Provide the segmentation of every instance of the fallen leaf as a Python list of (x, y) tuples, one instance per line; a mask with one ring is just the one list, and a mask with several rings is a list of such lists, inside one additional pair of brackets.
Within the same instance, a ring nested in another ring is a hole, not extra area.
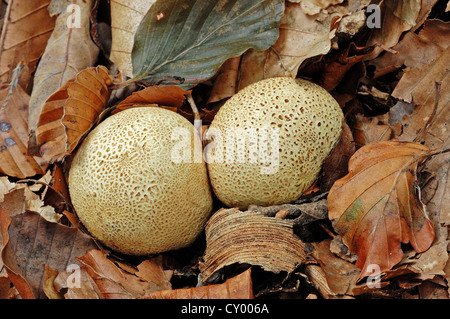
[(358, 149), (367, 144), (374, 142), (383, 141), (387, 141), (391, 139), (392, 135), (392, 130), (390, 126), (383, 123), (376, 117), (365, 117), (361, 114), (357, 114), (355, 117), (356, 122), (353, 128), (353, 135), (356, 147)]
[(233, 0), (217, 1), (198, 0), (186, 2), (176, 0), (168, 2), (158, 1), (150, 8), (137, 30), (132, 54), (133, 74), (136, 80), (144, 81), (150, 84), (178, 84), (184, 88), (189, 88), (213, 76), (222, 63), (229, 58), (240, 55), (249, 48), (264, 50), (274, 43), (278, 35), (278, 22), (281, 17), (284, 7), (284, 1), (278, 0), (240, 1)]
[(135, 275), (147, 281), (147, 282), (151, 282), (155, 283), (157, 287), (153, 289), (164, 290), (168, 290), (172, 289), (172, 285), (171, 285), (170, 281), (173, 271), (169, 270), (165, 270), (162, 263), (163, 259), (162, 255), (157, 256), (151, 259), (147, 259), (137, 266), (138, 270)]
[[(71, 2), (79, 7), (80, 27), (68, 28), (67, 23), (68, 19), (72, 19), (72, 12), (63, 11), (57, 18), (54, 29), (39, 63), (34, 78), (33, 90), (30, 97), (28, 122), (30, 135), (30, 144), (35, 146), (35, 135), (37, 124), (41, 115), (43, 106), (49, 97), (59, 89), (69, 80), (73, 78), (81, 71), (88, 67), (93, 66), (98, 57), (99, 49), (93, 42), (90, 35), (90, 27), (89, 14), (92, 4), (92, 0), (75, 0)], [(37, 153), (32, 155), (39, 155), (38, 151)], [(31, 151), (35, 151), (31, 147)]]
[(0, 172), (13, 177), (17, 177), (21, 179), (45, 173), (48, 165), (42, 158), (27, 155), (28, 135), (28, 127), (27, 123), (28, 111), (28, 105), (29, 97), (19, 85), (12, 90), (12, 94), (8, 96), (10, 88), (7, 84), (0, 87), (0, 100), (4, 102), (7, 97), (6, 105), (0, 109)]
[(336, 145), (322, 164), (322, 168), (320, 184), (320, 190), (323, 192), (327, 192), (331, 188), (335, 181), (345, 176), (348, 172), (348, 162), (351, 157), (355, 152), (356, 148), (355, 143), (350, 127), (344, 122), (342, 131), (340, 139)]
[(331, 47), (331, 39), (335, 33), (331, 29), (331, 15), (323, 13), (317, 15), (311, 16), (304, 12), (300, 3), (292, 3), (287, 0), (284, 14), (280, 21), (279, 32), (279, 36), (276, 42), (268, 49), (264, 51), (258, 51), (254, 49), (249, 50), (243, 54), (241, 62), (241, 70), (237, 90), (240, 90), (250, 84), (266, 78), (281, 76), (288, 76), (295, 77), (302, 62), (311, 57), (328, 53)]
[(186, 98), (185, 95), (192, 92), (184, 90), (178, 86), (151, 86), (141, 90), (135, 92), (130, 96), (120, 102), (114, 112), (117, 112), (123, 109), (128, 108), (134, 105), (153, 104), (157, 104), (163, 106), (176, 107), (174, 108), (179, 109), (183, 104)]
[(325, 275), (327, 283), (331, 291), (336, 295), (353, 295), (353, 289), (356, 285), (361, 271), (355, 267), (355, 265), (336, 256), (330, 250), (330, 245), (331, 239), (327, 240), (324, 240), (318, 243), (312, 243), (314, 249), (312, 253), (314, 257), (319, 263)]
[[(23, 298), (46, 298), (43, 289), (43, 282), (46, 264), (59, 271), (64, 269), (70, 264), (77, 264), (76, 258), (96, 246), (88, 235), (82, 234), (78, 229), (47, 221), (37, 213), (29, 211), (23, 212), (23, 204), (19, 201), (13, 211), (5, 209), (3, 203), (0, 209), (0, 220), (4, 246), (1, 255), (5, 267), (11, 280)], [(11, 193), (6, 196), (21, 196), (20, 190)]]
[(147, 293), (144, 297), (144, 299), (253, 299), (253, 292), (251, 274), (251, 267), (249, 269), (238, 275), (227, 280), (223, 284), (208, 285), (200, 287), (169, 290), (163, 290)]
[(133, 69), (131, 56), (134, 43), (134, 38), (138, 27), (143, 18), (150, 8), (157, 0), (112, 0), (110, 5), (111, 15), (111, 30), (112, 42), (110, 59), (118, 68), (123, 74), (131, 78), (133, 75)]
[[(414, 27), (418, 18), (421, 7), (421, 0), (413, 0), (409, 1), (397, 0), (386, 0), (381, 2), (380, 7), (380, 14), (378, 17), (381, 21), (379, 27), (372, 28), (370, 38), (366, 41), (366, 46), (375, 46), (374, 50), (364, 58), (367, 60), (374, 60), (383, 50), (391, 48), (397, 44), (403, 32), (407, 31)], [(376, 14), (373, 11), (372, 14)]]
[(30, 1), (10, 0), (7, 5), (5, 16), (2, 15), (2, 31), (0, 47), (0, 82), (6, 83), (10, 82), (13, 68), (21, 59), (26, 63), (19, 79), (19, 84), (22, 88), (27, 89), (38, 61), (44, 51), (47, 41), (53, 30), (55, 23), (55, 19), (50, 17), (47, 8), (51, 0), (38, 0)]
[(259, 266), (268, 271), (276, 273), (283, 271), (291, 272), (302, 263), (305, 257), (304, 252), (304, 244), (293, 232), (293, 223), (283, 219), (270, 217), (266, 217), (260, 213), (249, 211), (244, 212), (234, 208), (229, 209), (219, 209), (209, 220), (205, 228), (207, 246), (203, 257), (203, 261), (199, 266), (202, 277), (205, 282), (217, 271), (226, 266), (236, 263), (246, 263)]
[(330, 92), (341, 82), (345, 75), (355, 64), (359, 62), (374, 49), (371, 47), (357, 47), (353, 42), (341, 52), (331, 55), (325, 59), (323, 72), (318, 84)]
[(112, 83), (112, 79), (106, 67), (102, 66), (86, 68), (76, 75), (73, 79), (69, 80), (57, 91), (49, 97), (43, 106), (36, 129), (36, 140), (40, 149), (40, 153), (43, 159), (49, 162), (61, 161), (64, 157), (71, 153), (78, 144), (81, 138), (92, 128), (105, 106), (110, 94), (109, 87)]
[(133, 274), (120, 267), (110, 259), (102, 252), (98, 250), (92, 250), (78, 259), (82, 265), (82, 267), (93, 280), (98, 288), (98, 290), (102, 297), (106, 299), (122, 299), (141, 298), (147, 293), (152, 291), (164, 289), (170, 289), (170, 283), (160, 263), (156, 260), (149, 260), (145, 261), (138, 266), (138, 271)]
[(416, 173), (418, 165), (433, 154), (428, 147), (412, 142), (385, 141), (368, 144), (357, 151), (349, 161), (349, 174), (335, 183), (328, 194), (329, 216), (337, 233), (341, 235), (351, 252), (359, 255), (356, 265), (361, 271), (361, 278), (373, 274), (369, 266), (377, 263), (380, 272), (391, 269), (400, 261), (403, 255), (400, 243), (410, 243), (416, 252), (422, 252), (427, 250), (433, 242), (435, 234), (433, 225), (427, 216), (425, 209), (420, 200), (420, 190), (416, 183)]
[(224, 62), (217, 72), (209, 98), (207, 104), (218, 102), (230, 97), (237, 92), (237, 80), (239, 76), (239, 70), (241, 59), (240, 55), (239, 57), (234, 57), (229, 59)]
[(376, 68), (374, 75), (375, 79), (379, 77), (396, 70), (405, 65), (408, 70), (427, 65), (441, 55), (449, 47), (450, 39), (450, 22), (445, 22), (438, 20), (426, 20), (422, 29), (418, 34), (412, 30), (406, 33), (399, 43), (392, 47), (393, 52), (388, 51), (374, 60), (368, 63)]
[(4, 195), (5, 195), (11, 191), (14, 187), (15, 189), (16, 184), (12, 182), (10, 182), (9, 178), (6, 176), (0, 176), (0, 202), (1, 204), (4, 200)]
[[(58, 273), (56, 277), (52, 283), (54, 289), (58, 295), (66, 299), (103, 299), (103, 297), (94, 281), (88, 274), (85, 269), (79, 268), (74, 269), (76, 270), (64, 270)], [(73, 278), (76, 276), (79, 278)], [(76, 274), (75, 271), (79, 272)]]
[(45, 266), (44, 278), (43, 283), (43, 290), (46, 296), (50, 299), (62, 299), (62, 297), (59, 292), (58, 292), (54, 286), (54, 281), (58, 275), (59, 271), (52, 269), (50, 266), (46, 265)]

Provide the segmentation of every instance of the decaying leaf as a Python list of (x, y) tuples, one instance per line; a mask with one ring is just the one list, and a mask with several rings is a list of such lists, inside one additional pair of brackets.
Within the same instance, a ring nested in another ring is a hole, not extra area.
[(80, 72), (72, 79), (68, 81), (57, 91), (49, 97), (43, 106), (36, 131), (36, 138), (42, 158), (50, 162), (59, 161), (72, 152), (80, 140), (92, 127), (105, 106), (110, 93), (108, 87), (112, 84), (112, 80), (108, 70), (102, 66), (88, 68)]
[(199, 0), (186, 2), (178, 1), (157, 1), (146, 14), (137, 30), (132, 54), (133, 74), (136, 79), (152, 84), (179, 84), (185, 88), (189, 88), (202, 81), (211, 78), (223, 62), (231, 57), (238, 56), (249, 48), (264, 50), (274, 43), (278, 35), (278, 22), (281, 17), (285, 1), (277, 0), (240, 1), (233, 0), (215, 1)]
[(241, 64), (241, 73), (237, 89), (239, 90), (250, 84), (266, 78), (278, 76), (291, 76), (295, 77), (302, 62), (308, 58), (318, 55), (328, 53), (331, 47), (331, 42), (334, 32), (331, 28), (331, 24), (332, 16), (323, 13), (312, 16), (305, 13), (300, 3), (294, 3), (287, 1), (285, 11), (280, 23), (279, 29), (280, 34), (276, 42), (268, 49), (264, 51), (250, 50), (243, 54)]
[[(83, 234), (77, 229), (64, 226), (60, 224), (47, 221), (37, 213), (29, 211), (23, 212), (19, 201), (20, 206), (8, 211), (4, 209), (3, 204), (0, 210), (0, 220), (4, 246), (1, 257), (11, 280), (23, 298), (45, 298), (42, 282), (44, 278), (45, 264), (56, 270), (62, 271), (70, 264), (77, 264), (77, 257), (94, 248), (95, 245), (89, 236)], [(20, 195), (17, 190), (7, 195)]]
[(12, 0), (8, 2), (4, 19), (2, 15), (2, 31), (0, 47), (0, 82), (6, 83), (10, 81), (11, 77), (11, 72), (15, 65), (22, 59), (25, 65), (18, 83), (25, 89), (29, 87), (32, 74), (35, 70), (38, 61), (44, 50), (55, 24), (55, 19), (50, 17), (47, 8), (51, 0), (40, 0), (28, 1)]
[(320, 190), (323, 192), (327, 192), (331, 188), (335, 181), (344, 176), (348, 173), (348, 162), (351, 157), (355, 152), (356, 148), (354, 138), (350, 128), (344, 121), (341, 136), (338, 142), (328, 156), (324, 161), (322, 165), (322, 169), (320, 185)]
[(163, 268), (160, 259), (148, 259), (137, 266), (138, 270), (133, 273), (124, 267), (123, 268), (112, 260), (106, 257), (104, 253), (98, 250), (92, 250), (87, 253), (78, 259), (82, 265), (82, 267), (92, 279), (96, 286), (101, 297), (107, 299), (120, 299), (141, 298), (148, 293), (158, 290), (171, 289), (170, 276)]
[(133, 105), (156, 104), (163, 106), (167, 106), (172, 107), (179, 109), (183, 104), (186, 98), (185, 95), (192, 92), (184, 90), (178, 86), (151, 86), (142, 90), (135, 92), (130, 96), (120, 102), (114, 112), (118, 112), (119, 111), (133, 106)]
[[(12, 94), (8, 96), (10, 88), (7, 84), (0, 87), (0, 100), (5, 107), (0, 107), (0, 172), (4, 174), (22, 179), (44, 173), (48, 165), (43, 159), (27, 155), (28, 135), (28, 127), (27, 123), (28, 111), (28, 105), (29, 97), (19, 85), (13, 89)], [(4, 104), (8, 95), (6, 105)]]
[(156, 0), (111, 0), (111, 30), (112, 42), (110, 60), (115, 63), (119, 70), (125, 75), (132, 78), (133, 71), (131, 55), (134, 43), (134, 37), (137, 29), (141, 21), (147, 12)]
[(151, 292), (144, 296), (145, 299), (253, 299), (253, 294), (251, 274), (251, 267), (249, 269), (234, 277), (229, 279), (223, 283), (193, 288), (189, 288), (169, 290), (163, 290)]
[(93, 66), (98, 57), (99, 49), (93, 42), (90, 35), (90, 26), (89, 15), (92, 4), (92, 0), (75, 0), (71, 3), (78, 6), (80, 19), (78, 27), (68, 28), (67, 21), (71, 19), (72, 12), (63, 11), (57, 18), (54, 30), (48, 42), (35, 74), (34, 81), (33, 90), (30, 97), (28, 122), (30, 134), (30, 144), (34, 146), (36, 127), (42, 111), (43, 105), (50, 96), (65, 84), (65, 82), (73, 78), (81, 71), (88, 67)]
[(374, 142), (383, 141), (387, 141), (391, 139), (392, 135), (392, 130), (390, 126), (383, 123), (376, 117), (371, 117), (369, 118), (365, 117), (361, 114), (358, 114), (355, 116), (356, 122), (353, 128), (353, 134), (356, 147), (360, 148), (365, 145)]
[(92, 250), (79, 259), (83, 267), (94, 281), (105, 299), (124, 299), (135, 298), (144, 294), (146, 290), (147, 286), (146, 282), (118, 267), (99, 250)]
[(200, 268), (203, 280), (207, 282), (214, 273), (224, 267), (236, 263), (246, 263), (260, 266), (265, 270), (277, 273), (281, 271), (292, 272), (305, 259), (304, 244), (293, 232), (293, 223), (287, 220), (265, 216), (261, 213), (250, 211), (243, 212), (236, 208), (220, 209), (208, 221), (205, 229), (207, 246)]
[(447, 49), (450, 44), (450, 22), (444, 22), (440, 20), (427, 20), (424, 24), (423, 28), (418, 34), (412, 30), (406, 33), (399, 43), (392, 48), (392, 52), (386, 52), (382, 55), (374, 60), (367, 63), (376, 67), (375, 77), (381, 76), (397, 69), (405, 65), (408, 70), (425, 66), (437, 58)]
[(382, 272), (390, 269), (400, 261), (403, 255), (400, 243), (410, 243), (416, 252), (422, 252), (428, 249), (434, 240), (434, 226), (427, 216), (426, 212), (420, 198), (420, 190), (417, 185), (416, 174), (418, 165), (433, 154), (428, 147), (412, 142), (385, 141), (368, 144), (357, 151), (349, 161), (349, 174), (335, 183), (328, 194), (329, 216), (337, 233), (341, 235), (351, 252), (359, 255), (356, 265), (361, 271), (361, 278), (373, 274), (370, 265), (375, 264), (379, 266), (378, 271)]
[(402, 33), (409, 30), (415, 26), (418, 18), (421, 7), (421, 2), (423, 1), (417, 0), (406, 1), (398, 0), (385, 0), (380, 5), (380, 16), (381, 22), (378, 28), (373, 28), (370, 38), (365, 44), (369, 46), (376, 45), (372, 53), (365, 57), (367, 60), (371, 60), (375, 58), (385, 49), (390, 48), (397, 44)]
[(330, 92), (341, 82), (345, 75), (354, 65), (362, 60), (365, 56), (371, 52), (373, 48), (369, 47), (358, 47), (352, 42), (349, 46), (342, 51), (329, 57), (325, 59), (324, 64), (324, 69), (321, 77), (318, 84)]

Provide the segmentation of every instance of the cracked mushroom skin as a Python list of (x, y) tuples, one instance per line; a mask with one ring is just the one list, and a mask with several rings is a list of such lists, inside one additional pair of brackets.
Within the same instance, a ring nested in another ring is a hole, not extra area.
[[(309, 81), (287, 77), (276, 77), (259, 81), (246, 87), (227, 100), (215, 116), (209, 128), (213, 133), (207, 138), (214, 144), (206, 154), (207, 164), (212, 189), (218, 198), (227, 206), (245, 209), (251, 204), (266, 206), (291, 202), (299, 198), (315, 181), (320, 171), (323, 162), (339, 139), (344, 118), (342, 110), (336, 100), (323, 88)], [(239, 161), (237, 156), (227, 161), (226, 154), (238, 154), (237, 149), (244, 150), (244, 154)], [(240, 136), (241, 146), (236, 142), (227, 142), (227, 136)], [(272, 173), (266, 173), (260, 169), (271, 165), (276, 168)], [(216, 139), (218, 131), (222, 136)]]
[(205, 162), (173, 161), (172, 150), (180, 141), (172, 138), (173, 129), (183, 129), (191, 132), (189, 139), (191, 149), (193, 153), (194, 138), (200, 138), (194, 133), (194, 127), (189, 121), (177, 113), (157, 107), (136, 107), (122, 111), (107, 118), (91, 131), (81, 145), (74, 158), (69, 173), (69, 190), (72, 202), (79, 219), (92, 236), (113, 250), (130, 255), (147, 255), (182, 248), (191, 244), (203, 230), (212, 208), (212, 197)]

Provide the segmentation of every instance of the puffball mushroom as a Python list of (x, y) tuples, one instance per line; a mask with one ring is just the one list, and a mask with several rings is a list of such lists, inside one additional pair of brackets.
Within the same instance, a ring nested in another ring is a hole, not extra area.
[(229, 207), (237, 207), (244, 209), (252, 204), (263, 206), (275, 205), (290, 202), (299, 198), (304, 191), (311, 186), (318, 176), (323, 161), (328, 155), (340, 137), (343, 121), (343, 113), (338, 103), (325, 89), (309, 81), (287, 77), (277, 77), (259, 81), (244, 88), (229, 99), (220, 109), (213, 119), (206, 137), (210, 141), (205, 151), (211, 185), (218, 198)]
[(157, 107), (135, 107), (110, 116), (89, 133), (74, 157), (69, 173), (69, 191), (74, 208), (80, 220), (93, 237), (112, 249), (125, 254), (144, 255), (182, 248), (191, 244), (202, 231), (212, 209), (212, 197), (204, 161), (180, 161), (174, 154), (182, 139), (173, 136), (174, 129), (192, 133), (182, 148), (193, 151), (195, 138), (201, 143), (198, 135), (194, 133), (194, 126), (186, 119), (177, 113)]

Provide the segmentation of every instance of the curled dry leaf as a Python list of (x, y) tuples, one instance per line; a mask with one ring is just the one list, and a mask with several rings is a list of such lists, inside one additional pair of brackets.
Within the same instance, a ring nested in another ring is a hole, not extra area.
[(183, 104), (186, 98), (185, 95), (192, 92), (184, 90), (178, 86), (150, 86), (142, 90), (135, 92), (130, 96), (123, 100), (116, 108), (113, 113), (132, 107), (136, 105), (151, 104), (157, 104), (163, 106), (173, 107), (178, 110)]
[(95, 245), (89, 236), (85, 235), (75, 228), (67, 227), (60, 224), (47, 221), (36, 212), (24, 211), (23, 196), (23, 189), (18, 189), (5, 196), (5, 201), (7, 197), (15, 204), (6, 206), (2, 203), (0, 210), (0, 220), (4, 246), (1, 255), (4, 265), (11, 280), (19, 292), (22, 298), (45, 298), (42, 282), (44, 278), (45, 265), (49, 265), (53, 269), (62, 271), (70, 264), (77, 264), (76, 257), (83, 255), (87, 251), (94, 249)]
[(372, 60), (378, 56), (383, 50), (395, 46), (398, 42), (403, 32), (409, 30), (415, 26), (421, 9), (421, 0), (400, 1), (398, 0), (385, 0), (380, 5), (380, 15), (382, 20), (380, 27), (374, 28), (366, 44), (369, 46), (374, 45), (376, 46), (372, 52), (365, 58), (368, 60)]
[(253, 299), (253, 293), (251, 275), (251, 267), (249, 269), (234, 277), (229, 279), (221, 284), (209, 285), (200, 287), (169, 290), (164, 290), (151, 292), (145, 295), (143, 299)]
[(207, 223), (205, 228), (207, 247), (200, 268), (202, 277), (206, 282), (215, 272), (228, 265), (236, 263), (246, 263), (260, 266), (264, 269), (276, 273), (283, 271), (291, 272), (302, 263), (305, 257), (304, 250), (304, 243), (293, 233), (293, 222), (279, 218), (267, 217), (260, 213), (252, 211), (243, 212), (236, 208), (222, 209), (215, 213)]
[(373, 264), (379, 265), (379, 272), (387, 271), (397, 264), (403, 257), (401, 243), (410, 243), (416, 252), (422, 252), (428, 249), (434, 240), (434, 228), (425, 211), (424, 206), (420, 200), (420, 190), (417, 185), (416, 173), (418, 165), (437, 152), (431, 152), (428, 147), (412, 142), (383, 141), (369, 144), (358, 150), (351, 158), (349, 164), (349, 174), (335, 183), (328, 194), (329, 216), (337, 233), (341, 235), (351, 252), (359, 255), (356, 265), (361, 271), (361, 277), (375, 274), (369, 266)]
[(49, 97), (44, 105), (41, 113), (36, 131), (36, 137), (42, 158), (50, 162), (59, 161), (67, 155), (71, 153), (81, 139), (91, 128), (104, 108), (110, 93), (108, 87), (112, 84), (112, 80), (108, 70), (103, 66), (87, 68), (68, 81), (56, 92)]
[[(56, 20), (55, 27), (48, 41), (44, 52), (37, 68), (34, 78), (33, 90), (30, 98), (28, 122), (30, 134), (30, 144), (34, 147), (35, 141), (35, 133), (38, 121), (44, 104), (48, 98), (69, 80), (76, 76), (81, 71), (88, 67), (93, 66), (98, 57), (99, 49), (93, 42), (90, 35), (90, 26), (89, 15), (93, 0), (73, 0), (72, 4), (76, 4), (79, 9), (79, 27), (68, 28), (67, 23), (71, 18), (72, 12), (66, 12), (67, 6), (64, 6), (64, 11), (60, 14)], [(39, 153), (33, 148), (28, 149), (33, 152), (33, 156)]]
[(271, 77), (282, 76), (290, 76), (295, 77), (302, 62), (311, 57), (322, 54), (327, 54), (331, 47), (331, 39), (335, 33), (331, 29), (331, 15), (323, 14), (319, 14), (311, 16), (304, 12), (300, 3), (293, 3), (286, 1), (284, 14), (280, 21), (279, 32), (279, 36), (276, 42), (268, 49), (264, 51), (257, 51), (252, 49), (243, 54), (241, 64), (241, 73), (237, 89), (239, 90), (254, 82)]
[(28, 127), (27, 123), (28, 111), (28, 105), (29, 97), (19, 85), (13, 89), (12, 94), (8, 97), (10, 88), (7, 84), (0, 87), (0, 100), (3, 101), (7, 98), (7, 102), (1, 107), (0, 112), (0, 172), (9, 176), (21, 178), (21, 179), (44, 173), (48, 165), (45, 161), (40, 158), (27, 155), (28, 135)]
[(47, 9), (51, 0), (43, 0), (27, 1), (13, 0), (8, 2), (5, 16), (2, 15), (2, 31), (0, 47), (0, 82), (6, 83), (10, 81), (12, 68), (22, 59), (25, 63), (24, 69), (18, 82), (23, 88), (27, 88), (38, 61), (44, 50), (55, 24), (55, 19), (50, 17)]
[(358, 47), (353, 42), (347, 47), (343, 51), (326, 58), (324, 62), (324, 69), (321, 77), (318, 84), (330, 92), (339, 84), (340, 84), (345, 75), (354, 65), (362, 60), (373, 48), (369, 47)]
[[(158, 290), (166, 290), (171, 289), (170, 279), (172, 271), (164, 270), (160, 256), (146, 260), (137, 266), (137, 270), (131, 267), (121, 264), (106, 256), (102, 251), (93, 249), (78, 259), (82, 266), (82, 269), (90, 279), (85, 282), (90, 286), (94, 286), (97, 294), (100, 298), (111, 299), (119, 299), (142, 298), (148, 293)], [(73, 291), (73, 294), (65, 297), (67, 298), (77, 298), (77, 291)]]

